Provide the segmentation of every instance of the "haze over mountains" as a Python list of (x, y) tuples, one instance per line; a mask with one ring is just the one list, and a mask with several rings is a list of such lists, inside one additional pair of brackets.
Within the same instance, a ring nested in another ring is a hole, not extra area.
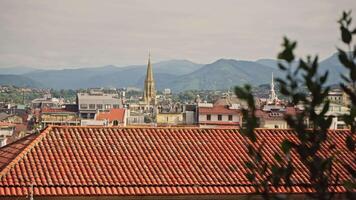
[[(187, 60), (173, 60), (153, 63), (154, 76), (157, 89), (170, 88), (174, 91), (190, 90), (191, 89), (203, 90), (226, 89), (236, 85), (242, 85), (248, 83), (255, 86), (271, 82), (271, 74), (274, 73), (275, 77), (281, 76), (282, 72), (278, 69), (276, 60), (268, 59), (263, 59), (255, 61), (245, 61), (230, 59), (220, 59), (212, 63), (203, 65), (191, 62)], [(0, 84), (5, 85), (5, 84), (19, 86), (52, 88), (57, 89), (74, 89), (96, 87), (133, 87), (142, 88), (146, 71), (146, 65), (139, 65), (123, 67), (118, 67), (111, 65), (101, 67), (54, 70), (40, 70), (33, 68), (26, 67), (8, 68), (0, 68)], [(336, 53), (320, 63), (321, 69), (330, 71), (329, 84), (334, 84), (342, 80), (338, 74), (347, 72), (339, 63)]]

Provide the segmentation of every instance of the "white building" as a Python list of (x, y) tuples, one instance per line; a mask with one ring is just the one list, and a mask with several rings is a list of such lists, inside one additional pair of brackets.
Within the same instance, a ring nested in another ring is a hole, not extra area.
[(198, 106), (198, 119), (199, 127), (205, 128), (218, 127), (234, 127), (238, 128), (241, 125), (242, 121), (242, 114), (240, 111), (240, 107), (237, 105), (227, 106), (229, 105), (214, 105), (210, 103), (199, 103)]
[(80, 118), (85, 119), (94, 119), (95, 115), (98, 111), (107, 111), (113, 108), (118, 108), (122, 107), (122, 103), (120, 98), (119, 98), (118, 94), (106, 94), (99, 90), (92, 90), (88, 93), (78, 93), (77, 96), (77, 101), (79, 113)]
[[(328, 112), (324, 115), (327, 116), (332, 116), (332, 122), (330, 126), (330, 129), (346, 129), (347, 127), (344, 121), (343, 120), (343, 115), (348, 114), (349, 114), (350, 111), (349, 108), (340, 104), (332, 103), (330, 103)], [(322, 107), (317, 108), (317, 112), (321, 112)]]
[(8, 142), (8, 138), (11, 137), (14, 133), (15, 129), (15, 125), (10, 123), (4, 122), (0, 122), (0, 147), (1, 147), (7, 144)]

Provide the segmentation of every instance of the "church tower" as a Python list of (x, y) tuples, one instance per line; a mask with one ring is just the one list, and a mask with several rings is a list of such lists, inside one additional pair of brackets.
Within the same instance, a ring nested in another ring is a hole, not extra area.
[(278, 97), (275, 91), (274, 79), (273, 74), (272, 72), (272, 76), (271, 87), (270, 95), (269, 99), (270, 103), (275, 103), (279, 101)]
[(149, 54), (147, 70), (147, 72), (144, 84), (144, 102), (147, 104), (154, 105), (155, 103), (156, 98), (155, 83), (153, 77), (153, 73), (151, 64), (150, 59), (150, 54)]

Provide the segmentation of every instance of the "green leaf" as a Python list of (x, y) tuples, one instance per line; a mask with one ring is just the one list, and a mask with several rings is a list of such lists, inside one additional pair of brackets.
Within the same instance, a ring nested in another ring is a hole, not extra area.
[(346, 82), (351, 82), (351, 80), (346, 76), (342, 74), (340, 75), (342, 79)]
[(352, 67), (354, 68), (351, 68), (350, 75), (351, 79), (355, 81), (356, 79), (356, 67)]
[(254, 169), (254, 166), (252, 162), (248, 161), (246, 162), (245, 163), (246, 167), (249, 169)]
[(323, 85), (325, 83), (328, 77), (328, 75), (329, 71), (326, 71), (323, 77), (322, 75), (320, 78), (320, 81)]
[(343, 26), (340, 28), (341, 30), (342, 41), (347, 44), (348, 44), (350, 43), (352, 39), (352, 35), (350, 31), (344, 27)]
[(343, 184), (345, 188), (349, 190), (353, 190), (356, 189), (356, 183), (349, 181), (344, 181)]
[(249, 181), (252, 182), (255, 180), (255, 175), (251, 173), (247, 173), (246, 176)]
[(338, 49), (339, 53), (338, 57), (340, 61), (343, 65), (344, 66), (349, 69), (352, 67), (352, 66), (349, 60), (348, 61), (347, 53), (344, 51), (340, 49)]
[(324, 116), (328, 111), (329, 110), (330, 102), (328, 101), (327, 100), (323, 107), (322, 112), (321, 110), (320, 115)]
[(287, 69), (283, 64), (279, 63), (278, 64), (279, 69), (283, 70), (284, 71)]
[(355, 149), (355, 141), (353, 140), (351, 136), (347, 136), (346, 140), (346, 144), (347, 148), (351, 151), (354, 151)]
[(293, 143), (288, 140), (284, 140), (281, 145), (281, 147), (282, 151), (286, 154), (289, 153), (293, 145)]
[(282, 161), (282, 159), (280, 155), (276, 153), (275, 153), (274, 157), (277, 162), (281, 163)]

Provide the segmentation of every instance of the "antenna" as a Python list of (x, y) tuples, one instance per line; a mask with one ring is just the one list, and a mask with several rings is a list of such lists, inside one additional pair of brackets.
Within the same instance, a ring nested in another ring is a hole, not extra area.
[(33, 184), (32, 182), (30, 189), (30, 200), (34, 200), (33, 193)]

